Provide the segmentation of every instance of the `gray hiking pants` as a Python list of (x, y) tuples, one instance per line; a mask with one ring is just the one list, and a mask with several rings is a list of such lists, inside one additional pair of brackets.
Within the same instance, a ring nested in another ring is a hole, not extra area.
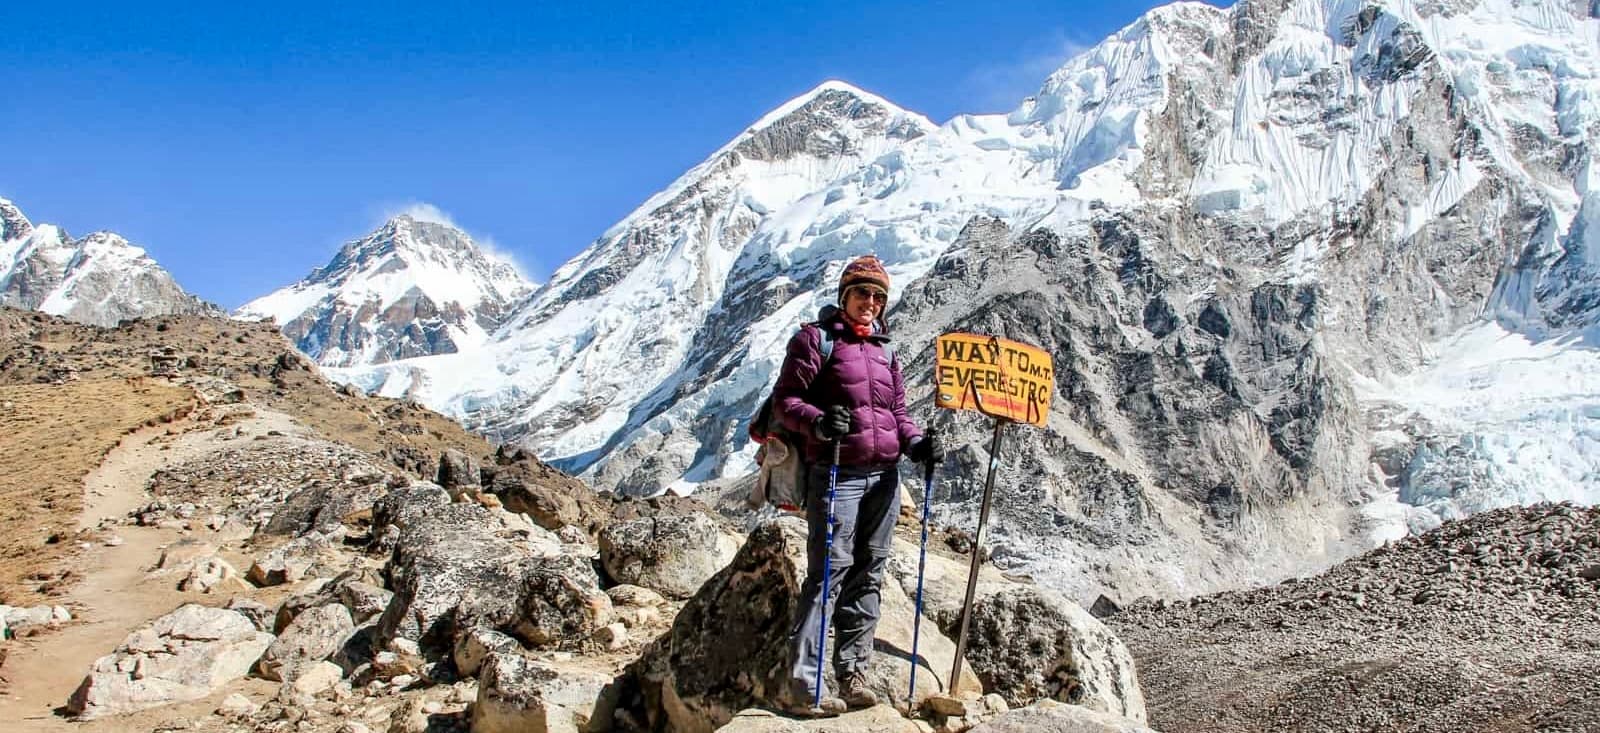
[[(880, 613), (880, 590), (889, 557), (899, 506), (898, 469), (863, 470), (839, 467), (834, 505), (835, 531), (831, 558), (828, 619), (835, 629), (834, 670), (839, 677), (866, 668), (873, 651), (874, 632)], [(822, 583), (828, 504), (829, 466), (817, 465), (808, 470), (806, 514), (808, 523), (807, 570), (798, 601), (797, 620), (790, 639), (790, 676), (808, 686), (813, 685), (822, 660), (818, 644), (821, 615), (818, 600)]]

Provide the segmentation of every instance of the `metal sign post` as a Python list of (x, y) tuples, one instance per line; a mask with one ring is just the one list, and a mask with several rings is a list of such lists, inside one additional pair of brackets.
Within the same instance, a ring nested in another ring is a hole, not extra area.
[(1011, 423), (1023, 423), (1043, 427), (1047, 424), (1050, 401), (1054, 386), (1053, 359), (1049, 353), (1033, 346), (997, 337), (963, 333), (940, 335), (936, 340), (936, 405), (948, 409), (978, 411), (994, 419), (994, 430), (989, 452), (990, 457), (977, 528), (973, 541), (967, 586), (961, 612), (955, 657), (948, 687), (951, 695), (958, 693), (984, 539), (1000, 457), (1004, 427)]
[(1008, 420), (996, 418), (991, 444), (989, 468), (983, 494), (977, 530), (974, 537), (967, 586), (963, 602), (956, 649), (949, 685), (951, 695), (958, 694), (963, 660), (967, 642), (971, 610), (980, 567), (982, 543), (991, 505), (992, 491), (999, 462), (999, 451), (1001, 446), (1004, 428)]

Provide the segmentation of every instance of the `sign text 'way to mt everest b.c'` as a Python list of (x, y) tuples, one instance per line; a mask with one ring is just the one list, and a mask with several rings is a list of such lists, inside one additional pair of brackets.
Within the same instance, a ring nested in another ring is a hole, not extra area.
[(1048, 352), (1026, 344), (996, 337), (964, 333), (950, 333), (939, 336), (936, 341), (936, 368), (937, 406), (958, 410), (974, 409), (992, 417), (1043, 427), (1046, 423), (1053, 386), (1053, 360)]

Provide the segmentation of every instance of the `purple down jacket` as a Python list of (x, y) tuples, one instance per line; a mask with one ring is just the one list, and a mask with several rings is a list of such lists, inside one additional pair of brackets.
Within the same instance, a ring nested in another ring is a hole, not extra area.
[[(774, 406), (784, 427), (806, 436), (805, 455), (808, 463), (825, 464), (831, 462), (831, 446), (817, 439), (811, 427), (827, 406), (841, 404), (851, 408), (852, 430), (841, 440), (840, 465), (863, 467), (893, 465), (922, 433), (908, 416), (899, 362), (889, 363), (883, 345), (889, 337), (878, 334), (862, 339), (836, 315), (816, 325), (807, 324), (790, 340), (778, 380), (773, 391)], [(825, 367), (822, 363), (819, 328), (827, 328), (834, 336), (832, 356)]]

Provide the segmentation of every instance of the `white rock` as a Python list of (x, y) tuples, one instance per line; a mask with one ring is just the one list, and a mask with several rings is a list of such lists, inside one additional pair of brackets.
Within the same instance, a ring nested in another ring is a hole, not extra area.
[(480, 674), (478, 697), (472, 708), (472, 733), (576, 733), (587, 730), (609, 730), (612, 706), (601, 699), (612, 678), (604, 674), (557, 669), (533, 660), (518, 652), (493, 654), (484, 664)]
[(254, 714), (260, 707), (244, 695), (237, 693), (232, 693), (225, 698), (215, 712), (217, 715), (231, 718), (240, 717), (247, 717)]
[(628, 642), (628, 632), (623, 623), (613, 623), (598, 630), (593, 637), (609, 651), (615, 651), (624, 647)]
[(157, 564), (157, 569), (164, 570), (174, 570), (186, 567), (216, 555), (218, 549), (214, 544), (192, 539), (184, 539), (173, 543), (164, 548)]
[(302, 669), (296, 677), (288, 684), (296, 695), (314, 696), (335, 686), (343, 678), (343, 670), (337, 665), (327, 661), (321, 661)]
[(203, 699), (227, 682), (243, 677), (273, 640), (273, 635), (259, 631), (247, 617), (232, 611), (187, 604), (132, 633), (116, 651), (97, 660), (68, 703), (68, 710), (81, 719), (91, 719), (153, 707), (173, 702)]
[(184, 577), (178, 584), (178, 590), (187, 592), (194, 591), (209, 593), (218, 590), (243, 592), (250, 590), (250, 586), (243, 580), (236, 568), (219, 556), (213, 556), (195, 560)]
[(297, 616), (263, 654), (257, 667), (262, 676), (270, 680), (291, 682), (339, 650), (355, 629), (349, 610), (340, 604), (333, 603), (309, 608)]
[(458, 672), (464, 676), (471, 677), (476, 676), (483, 662), (491, 653), (512, 651), (519, 647), (519, 643), (508, 635), (483, 627), (474, 627), (459, 637), (453, 649), (453, 659)]
[(973, 733), (1157, 733), (1142, 723), (1110, 713), (1049, 700), (1042, 700), (1029, 706), (1001, 714), (983, 724), (972, 729)]
[(52, 607), (42, 605), (40, 606), (22, 608), (18, 607), (11, 607), (6, 615), (6, 621), (12, 629), (28, 626), (43, 626), (48, 625), (52, 622), (54, 615)]

